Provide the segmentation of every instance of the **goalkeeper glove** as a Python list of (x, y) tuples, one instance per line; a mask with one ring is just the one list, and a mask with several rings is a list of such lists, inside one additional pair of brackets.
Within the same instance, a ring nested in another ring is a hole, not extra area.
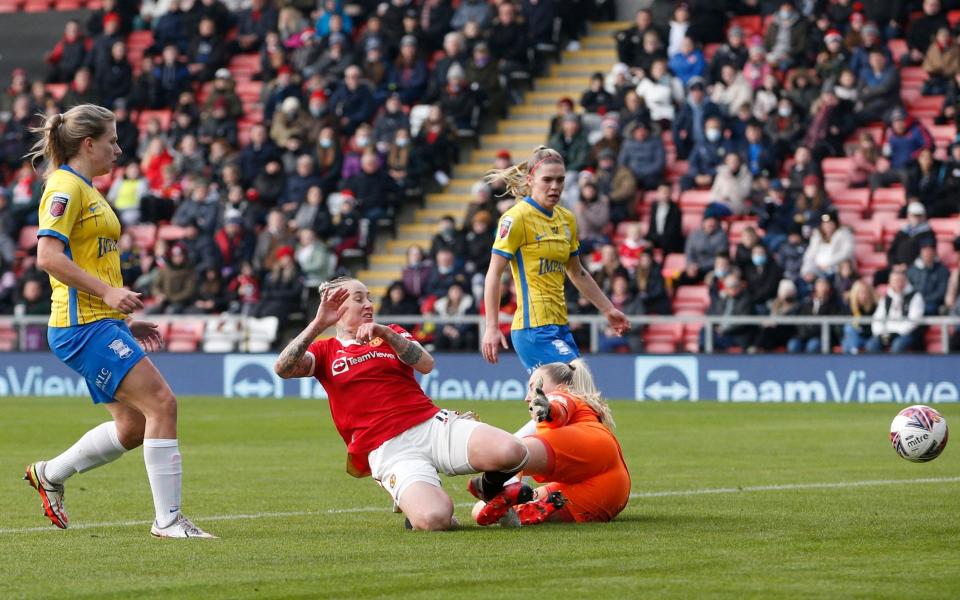
[(547, 398), (541, 388), (543, 380), (539, 380), (535, 390), (535, 394), (529, 406), (529, 410), (533, 419), (538, 423), (546, 421), (548, 422), (552, 421), (550, 401)]

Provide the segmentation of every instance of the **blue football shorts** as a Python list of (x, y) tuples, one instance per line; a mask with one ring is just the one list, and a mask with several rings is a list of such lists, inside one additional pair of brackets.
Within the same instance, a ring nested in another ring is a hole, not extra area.
[(48, 342), (55, 356), (85, 379), (94, 403), (110, 403), (115, 401), (114, 396), (123, 379), (136, 363), (146, 355), (133, 336), (125, 321), (113, 319), (102, 319), (91, 323), (70, 327), (48, 327)]
[(565, 325), (546, 325), (540, 327), (512, 330), (511, 337), (516, 353), (527, 370), (531, 373), (538, 367), (544, 364), (555, 362), (568, 363), (575, 359), (580, 357), (580, 353), (569, 327)]

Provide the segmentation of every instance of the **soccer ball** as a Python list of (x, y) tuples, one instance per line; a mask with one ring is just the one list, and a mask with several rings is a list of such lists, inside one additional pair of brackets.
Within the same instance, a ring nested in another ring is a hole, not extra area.
[(890, 434), (891, 443), (896, 451), (902, 458), (914, 462), (926, 462), (937, 458), (942, 452), (947, 444), (948, 434), (946, 420), (935, 409), (922, 405), (914, 405), (900, 411), (891, 423)]

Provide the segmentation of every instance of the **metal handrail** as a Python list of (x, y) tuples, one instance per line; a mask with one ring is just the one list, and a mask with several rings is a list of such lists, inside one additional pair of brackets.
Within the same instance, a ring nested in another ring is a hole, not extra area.
[[(827, 354), (831, 353), (830, 336), (831, 327), (848, 324), (866, 325), (875, 321), (872, 316), (855, 317), (851, 316), (806, 316), (794, 315), (788, 316), (756, 315), (744, 316), (698, 315), (629, 315), (630, 322), (634, 327), (658, 324), (691, 323), (705, 325), (762, 325), (772, 321), (778, 325), (819, 325), (821, 334), (821, 353)], [(391, 315), (377, 320), (384, 322), (415, 324), (470, 324), (485, 327), (485, 317), (478, 315), (448, 316), (416, 315)], [(915, 321), (918, 325), (939, 328), (943, 354), (949, 353), (949, 328), (960, 326), (960, 316), (925, 316)], [(571, 325), (590, 325), (591, 352), (597, 352), (600, 333), (607, 324), (606, 318), (599, 315), (570, 315)], [(173, 322), (181, 320), (221, 322), (225, 319), (233, 319), (243, 324), (246, 320), (244, 316), (222, 314), (218, 315), (154, 315), (143, 317), (149, 320), (160, 322)], [(28, 325), (44, 325), (49, 321), (47, 316), (0, 316), (0, 324), (18, 327), (22, 344), (25, 330)], [(714, 351), (714, 336), (713, 327), (706, 327), (704, 331), (704, 349), (708, 354)], [(510, 323), (510, 318), (502, 317), (499, 322), (506, 324)], [(897, 322), (903, 319), (887, 319), (888, 322)]]

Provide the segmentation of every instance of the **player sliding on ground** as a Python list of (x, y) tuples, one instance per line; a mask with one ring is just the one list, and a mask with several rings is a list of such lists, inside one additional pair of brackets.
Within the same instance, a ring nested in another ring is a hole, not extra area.
[[(468, 488), (481, 501), (474, 507), (473, 516), (480, 525), (503, 524), (528, 526), (548, 521), (571, 522), (609, 521), (619, 514), (628, 502), (631, 484), (620, 446), (613, 432), (614, 423), (609, 407), (597, 393), (578, 391), (575, 382), (575, 372), (584, 368), (557, 362), (538, 367), (532, 374), (526, 399), (531, 417), (536, 424), (536, 434), (522, 438), (531, 456), (522, 473), (544, 484), (534, 490), (523, 483), (511, 483), (492, 498), (479, 478), (472, 480)], [(581, 379), (590, 379), (590, 372), (583, 372)]]
[(48, 331), (48, 342), (56, 357), (84, 377), (94, 402), (105, 406), (114, 419), (89, 430), (71, 447), (57, 457), (28, 465), (24, 478), (40, 493), (45, 514), (55, 526), (66, 529), (70, 523), (63, 504), (65, 480), (108, 463), (141, 444), (157, 516), (150, 533), (165, 538), (210, 537), (181, 514), (182, 467), (177, 437), (177, 403), (169, 386), (145, 352), (163, 346), (156, 324), (128, 319), (128, 315), (144, 307), (139, 295), (123, 287), (118, 249), (121, 224), (111, 207), (92, 184), (92, 178), (109, 173), (122, 152), (117, 143), (115, 115), (109, 110), (87, 103), (47, 118), (42, 128), (32, 130), (41, 136), (29, 158), (46, 161), (46, 182), (39, 209), (38, 265), (51, 276), (52, 305)]
[[(453, 500), (442, 490), (438, 471), (452, 476), (481, 472), (486, 489), (501, 491), (504, 483), (526, 465), (529, 451), (515, 436), (453, 411), (440, 409), (426, 396), (414, 377), (414, 370), (426, 374), (433, 370), (435, 359), (400, 326), (375, 323), (371, 295), (363, 283), (353, 278), (338, 278), (321, 285), (321, 302), (314, 320), (289, 344), (276, 361), (275, 372), (283, 378), (316, 377), (327, 392), (333, 421), (348, 448), (347, 472), (357, 477), (372, 476), (390, 495), (416, 530), (446, 530), (455, 525)], [(336, 326), (336, 337), (314, 341), (324, 330)]]

